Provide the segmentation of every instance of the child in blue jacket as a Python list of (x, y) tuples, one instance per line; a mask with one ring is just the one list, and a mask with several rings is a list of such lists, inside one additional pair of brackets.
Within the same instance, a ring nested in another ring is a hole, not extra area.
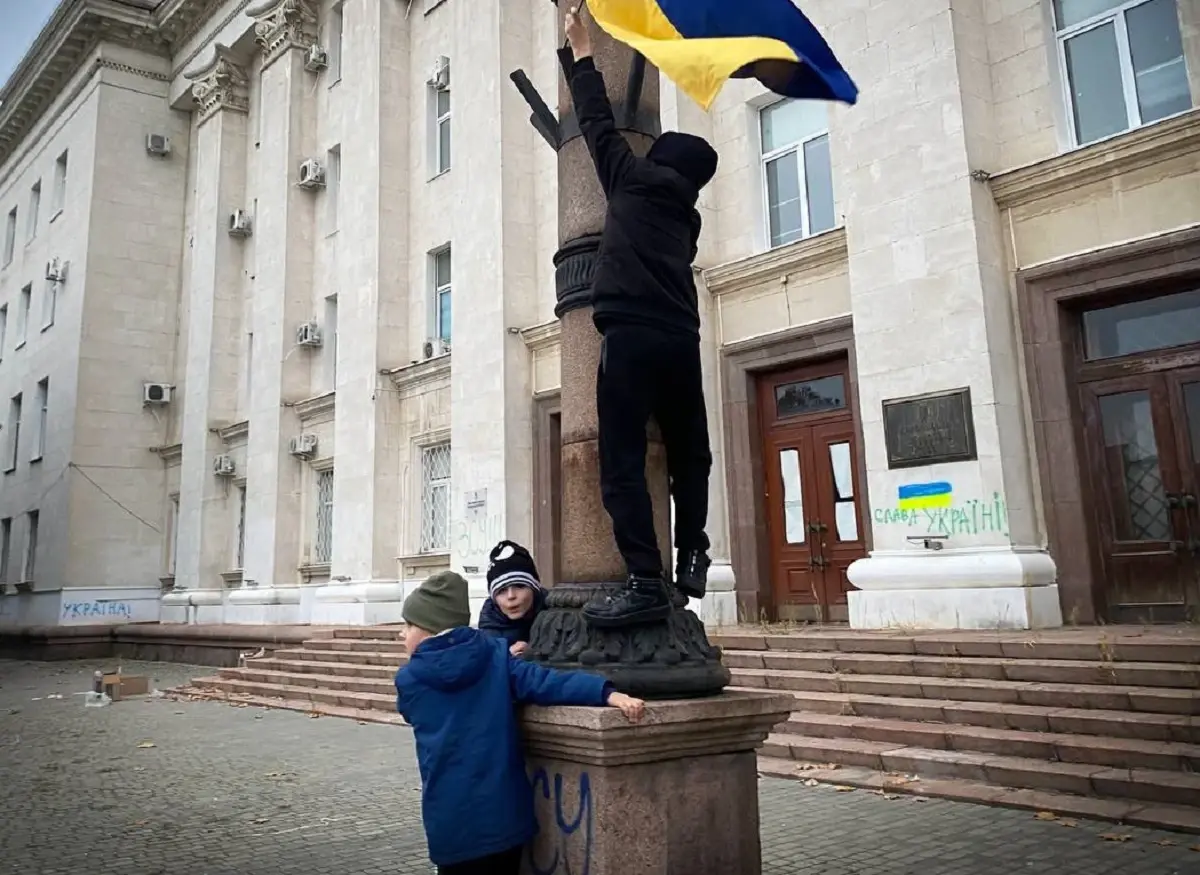
[(430, 857), (441, 875), (519, 875), (523, 849), (536, 832), (532, 790), (526, 773), (514, 704), (618, 706), (632, 722), (642, 719), (644, 702), (617, 692), (602, 678), (584, 673), (553, 671), (513, 656), (505, 639), (489, 636), (471, 627), (467, 582), (459, 575), (446, 570), (427, 579), (406, 600), (403, 607), (409, 662), (396, 673), (397, 710), (413, 728), (423, 788), (422, 811)]

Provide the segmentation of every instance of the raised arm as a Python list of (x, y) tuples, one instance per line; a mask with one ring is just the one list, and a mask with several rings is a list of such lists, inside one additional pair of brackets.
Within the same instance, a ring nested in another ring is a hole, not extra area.
[(617, 130), (612, 107), (607, 95), (604, 79), (594, 62), (587, 27), (573, 8), (566, 17), (566, 30), (571, 49), (563, 51), (567, 58), (560, 55), (567, 78), (578, 122), (597, 171), (601, 186), (606, 196), (620, 186), (633, 169), (637, 160), (625, 139)]

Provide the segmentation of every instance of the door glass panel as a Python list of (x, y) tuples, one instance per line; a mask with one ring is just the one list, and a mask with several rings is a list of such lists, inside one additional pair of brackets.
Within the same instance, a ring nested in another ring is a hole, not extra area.
[(845, 379), (843, 375), (834, 375), (815, 379), (784, 384), (775, 387), (776, 412), (778, 419), (806, 414), (821, 413), (846, 407)]
[(800, 462), (798, 449), (785, 449), (780, 451), (780, 465), (783, 488), (783, 510), (786, 544), (804, 544), (808, 540), (804, 518)]
[(1200, 382), (1194, 382), (1183, 385), (1185, 425), (1189, 438), (1191, 450), (1191, 460), (1195, 465), (1200, 465)]
[(834, 488), (835, 529), (838, 540), (842, 542), (858, 541), (858, 532), (853, 489), (853, 476), (850, 443), (844, 442), (830, 445), (829, 450)]
[(1089, 360), (1105, 359), (1200, 342), (1200, 289), (1088, 311), (1083, 314), (1085, 357)]
[(1104, 465), (1107, 475), (1106, 487), (1113, 506), (1114, 539), (1120, 541), (1170, 540), (1172, 536), (1171, 522), (1159, 460), (1159, 449), (1152, 419), (1151, 399), (1148, 391), (1140, 390), (1100, 397), (1099, 404), (1104, 440)]

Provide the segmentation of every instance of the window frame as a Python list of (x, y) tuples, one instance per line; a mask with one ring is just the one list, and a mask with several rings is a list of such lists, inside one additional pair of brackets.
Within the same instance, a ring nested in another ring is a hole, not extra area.
[[(1048, 0), (1051, 25), (1055, 42), (1056, 61), (1061, 89), (1060, 94), (1071, 146), (1079, 149), (1173, 117), (1178, 114), (1169, 115), (1151, 122), (1143, 121), (1138, 103), (1136, 73), (1133, 63), (1126, 16), (1129, 11), (1152, 0), (1126, 0), (1103, 12), (1065, 28), (1059, 26), (1056, 0)], [(1126, 128), (1092, 140), (1081, 141), (1076, 118), (1074, 98), (1066, 54), (1066, 42), (1108, 24), (1112, 22), (1122, 85), (1122, 94), (1125, 104)], [(1187, 75), (1187, 57), (1185, 48), (1183, 59)], [(1196, 105), (1196, 95), (1191, 95), (1194, 109)], [(1178, 0), (1175, 0), (1176, 15), (1178, 16)]]
[[(447, 173), (452, 169), (453, 139), (452, 119), (453, 115), (453, 100), (450, 87), (440, 88), (431, 85), (431, 110), (430, 115), (432, 122), (432, 149), (434, 178)], [(449, 130), (447, 137), (448, 146), (447, 154), (443, 156), (441, 132), (444, 124)], [(447, 97), (447, 110), (442, 114), (438, 108), (439, 95), (444, 93)]]
[(13, 520), (12, 516), (0, 519), (0, 584), (11, 582), (8, 579), (11, 562), (11, 555)]
[[(313, 517), (312, 557), (311, 562), (315, 565), (331, 565), (334, 546), (333, 540), (335, 471), (333, 467), (314, 468), (313, 489), (314, 512)], [(326, 536), (323, 542), (321, 537), (322, 521), (327, 514)], [(322, 499), (322, 485), (328, 479), (328, 498)]]
[(40, 535), (40, 509), (31, 509), (26, 514), (26, 546), (22, 569), (22, 583), (30, 583), (35, 581), (37, 552)]
[[(450, 553), (450, 508), (452, 473), (452, 445), (448, 439), (419, 446), (421, 475), (420, 514), (418, 541), (420, 555)], [(445, 529), (438, 543), (433, 543), (433, 531), (436, 527), (431, 517), (433, 508), (432, 499), (436, 491), (445, 489), (445, 506), (446, 510)], [(433, 453), (445, 452), (447, 473), (441, 477), (430, 477), (430, 461)]]
[(33, 453), (30, 458), (31, 463), (41, 462), (44, 457), (46, 449), (49, 415), (50, 376), (47, 376), (37, 382), (37, 391), (35, 397), (38, 406), (36, 412), (38, 419)]
[(3, 243), (2, 266), (7, 269), (15, 259), (16, 246), (19, 224), (19, 206), (13, 206), (7, 214), (5, 226), (5, 235)]
[(64, 151), (56, 158), (54, 171), (50, 222), (54, 221), (64, 212), (67, 198), (67, 189), (69, 174), (69, 149)]
[[(432, 313), (431, 322), (431, 340), (452, 347), (453, 335), (453, 251), (451, 243), (430, 252), (430, 280)], [(449, 281), (439, 285), (438, 263), (443, 254), (446, 258), (449, 268)], [(448, 329), (443, 333), (443, 320), (441, 303), (443, 295), (449, 298), (450, 316)]]
[(9, 432), (7, 444), (5, 448), (6, 456), (4, 463), (6, 474), (16, 471), (19, 461), (19, 452), (21, 428), (24, 411), (23, 392), (18, 392), (10, 398), (8, 417), (8, 428)]
[(17, 342), (13, 349), (20, 349), (28, 342), (29, 324), (32, 314), (32, 297), (33, 283), (28, 283), (18, 291), (18, 301), (19, 307), (17, 315)]
[(40, 177), (30, 188), (28, 210), (26, 221), (26, 245), (35, 240), (37, 235), (42, 193), (42, 181)]
[(58, 282), (51, 280), (47, 280), (43, 298), (41, 332), (45, 332), (55, 324), (57, 308), (58, 286)]
[[(804, 159), (804, 149), (806, 145), (823, 137), (829, 140), (831, 134), (826, 113), (826, 125), (822, 131), (806, 138), (802, 138), (768, 152), (765, 147), (763, 132), (763, 115), (772, 109), (788, 102), (790, 98), (780, 98), (757, 106), (753, 116), (756, 129), (756, 139), (759, 164), (760, 189), (762, 193), (762, 220), (767, 250), (780, 248), (827, 232), (837, 227), (835, 202), (835, 221), (830, 228), (814, 232), (812, 228), (808, 173)], [(797, 238), (776, 244), (771, 224), (771, 208), (768, 165), (791, 154), (797, 165), (800, 190), (801, 214), (801, 233)], [(832, 152), (830, 165), (832, 177)]]

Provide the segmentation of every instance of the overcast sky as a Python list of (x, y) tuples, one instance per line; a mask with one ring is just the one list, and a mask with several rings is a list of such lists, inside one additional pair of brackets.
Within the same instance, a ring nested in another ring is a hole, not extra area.
[(9, 75), (23, 56), (60, 0), (0, 0), (0, 83), (6, 83)]

